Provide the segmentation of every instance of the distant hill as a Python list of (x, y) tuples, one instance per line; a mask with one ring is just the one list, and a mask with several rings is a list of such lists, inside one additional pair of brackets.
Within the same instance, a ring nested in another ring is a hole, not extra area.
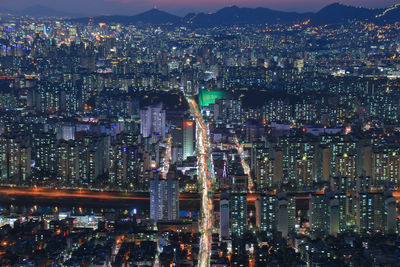
[(370, 21), (374, 20), (375, 16), (383, 11), (383, 9), (369, 9), (360, 7), (356, 7), (344, 5), (338, 3), (334, 3), (325, 7), (313, 15), (311, 17), (311, 23), (314, 25), (319, 25), (332, 24), (343, 23), (354, 20), (370, 20)]
[(181, 22), (182, 18), (157, 9), (152, 9), (148, 11), (137, 15), (136, 15), (132, 17), (134, 21), (138, 22), (149, 23), (159, 24), (166, 23), (176, 23)]
[(400, 4), (396, 4), (395, 6), (387, 8), (377, 15), (376, 16), (374, 20), (375, 22), (384, 24), (389, 23), (387, 24), (392, 24), (398, 22), (400, 22)]
[[(315, 13), (302, 13), (279, 11), (266, 8), (242, 8), (235, 6), (223, 8), (214, 13), (190, 13), (183, 17), (177, 16), (157, 9), (153, 9), (136, 15), (128, 16), (117, 15), (105, 16), (99, 16), (91, 18), (87, 17), (73, 19), (70, 21), (81, 23), (86, 23), (91, 19), (96, 23), (102, 22), (109, 23), (134, 24), (140, 23), (151, 24), (170, 24), (197, 27), (210, 27), (222, 25), (236, 25), (251, 24), (255, 25), (270, 24), (292, 24), (308, 20), (310, 20), (311, 25), (320, 25), (346, 23), (353, 21), (367, 21), (377, 23), (391, 23), (400, 22), (400, 4), (388, 8), (380, 9), (372, 9), (357, 7), (334, 3), (323, 8), (319, 11)], [(33, 6), (22, 11), (18, 14), (26, 14), (34, 16), (52, 16), (73, 17), (76, 15), (40, 6)]]
[(273, 24), (282, 23), (282, 24), (298, 22), (306, 20), (313, 13), (303, 13), (289, 12), (277, 11), (266, 8), (240, 8), (236, 6), (227, 7), (220, 10), (215, 13), (210, 14), (200, 13), (190, 19), (190, 23), (195, 25), (202, 26), (228, 25), (243, 24)]
[[(182, 23), (182, 18), (168, 13), (157, 9), (151, 9), (151, 10), (132, 16), (122, 16), (118, 15), (106, 16), (101, 16), (92, 18), (93, 22), (97, 23), (101, 22), (108, 23), (115, 22), (113, 23), (131, 24), (135, 24), (140, 22), (144, 23), (153, 24), (178, 23)], [(78, 22), (87, 23), (90, 18), (80, 18), (72, 20)]]

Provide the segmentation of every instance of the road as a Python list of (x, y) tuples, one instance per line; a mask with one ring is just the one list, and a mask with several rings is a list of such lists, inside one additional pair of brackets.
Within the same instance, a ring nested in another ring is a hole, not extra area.
[[(124, 192), (102, 191), (97, 191), (74, 189), (55, 189), (36, 187), (26, 187), (4, 186), (0, 186), (0, 197), (16, 197), (21, 196), (31, 198), (44, 198), (53, 199), (57, 198), (62, 199), (85, 199), (100, 200), (104, 201), (109, 200), (129, 200), (133, 201), (138, 200), (149, 200), (149, 192)], [(203, 200), (203, 195), (201, 196), (197, 193), (180, 193), (179, 197), (180, 201), (198, 201)], [(248, 204), (252, 205), (259, 196), (257, 193), (248, 193), (247, 198)], [(310, 199), (311, 192), (305, 192), (303, 193), (296, 193), (296, 199), (303, 199), (305, 200)], [(215, 193), (207, 195), (215, 201), (219, 201), (219, 193)], [(393, 196), (398, 199), (400, 199), (400, 191), (394, 191)]]
[(204, 120), (197, 104), (193, 99), (187, 98), (190, 107), (192, 116), (194, 116), (196, 123), (196, 148), (197, 160), (198, 178), (201, 189), (201, 208), (200, 212), (201, 216), (200, 230), (201, 236), (200, 240), (199, 263), (199, 267), (205, 267), (210, 266), (211, 247), (212, 237), (213, 213), (214, 209), (213, 204), (213, 191), (212, 186), (215, 180), (215, 177), (211, 155), (211, 149), (209, 137), (209, 130), (208, 125)]
[(247, 175), (248, 179), (248, 192), (250, 193), (254, 193), (254, 184), (251, 174), (250, 168), (246, 160), (247, 158), (247, 154), (243, 147), (243, 144), (240, 144), (238, 139), (237, 136), (234, 136), (233, 140), (234, 140), (236, 148), (239, 154), (241, 159), (241, 163), (243, 168), (244, 173)]
[[(63, 199), (80, 199), (107, 200), (119, 200), (123, 201), (136, 200), (149, 200), (149, 192), (125, 192), (105, 191), (101, 191), (73, 189), (56, 189), (36, 187), (26, 187), (4, 186), (0, 186), (0, 197), (16, 197), (20, 196), (34, 198), (47, 198), (52, 199), (56, 198)], [(180, 193), (180, 201), (200, 201), (200, 196), (196, 193)]]

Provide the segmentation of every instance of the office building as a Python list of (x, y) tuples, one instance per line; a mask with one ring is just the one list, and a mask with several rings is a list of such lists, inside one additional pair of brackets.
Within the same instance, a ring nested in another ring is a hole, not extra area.
[(186, 160), (188, 156), (189, 157), (194, 155), (194, 149), (195, 139), (194, 141), (195, 133), (195, 125), (194, 121), (186, 120), (184, 120), (183, 125), (183, 160)]

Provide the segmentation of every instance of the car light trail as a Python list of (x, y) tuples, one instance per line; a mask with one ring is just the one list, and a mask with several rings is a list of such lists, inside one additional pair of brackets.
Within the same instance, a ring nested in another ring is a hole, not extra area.
[(197, 104), (193, 99), (188, 99), (192, 114), (195, 118), (196, 126), (196, 148), (197, 160), (198, 178), (201, 188), (201, 216), (200, 229), (201, 237), (200, 241), (199, 262), (199, 267), (205, 267), (210, 265), (212, 227), (213, 223), (213, 194), (212, 185), (215, 181), (215, 177), (211, 155), (211, 148), (209, 138), (209, 133), (208, 124), (204, 121)]
[(253, 193), (254, 193), (254, 184), (253, 180), (251, 176), (250, 168), (246, 160), (247, 155), (244, 149), (243, 148), (243, 144), (240, 144), (237, 137), (235, 135), (233, 139), (241, 159), (241, 163), (243, 168), (244, 173), (247, 175), (248, 179), (248, 192)]

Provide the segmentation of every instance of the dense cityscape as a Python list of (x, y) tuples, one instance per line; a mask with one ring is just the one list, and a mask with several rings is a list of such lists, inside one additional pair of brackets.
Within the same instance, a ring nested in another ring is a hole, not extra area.
[[(78, 18), (0, 14), (0, 265), (5, 266), (360, 266), (398, 266), (400, 251), (400, 17), (400, 4), (384, 9), (366, 9), (375, 19), (346, 18), (336, 23), (297, 14), (296, 23), (241, 23), (212, 25), (198, 22), (206, 14), (188, 15), (184, 23), (158, 9), (143, 13), (137, 23), (120, 23), (121, 17)], [(332, 4), (325, 9), (355, 10), (364, 9)], [(254, 12), (232, 6), (219, 12)], [(166, 17), (173, 21), (149, 22), (153, 17)], [(388, 20), (391, 14), (397, 21)]]

